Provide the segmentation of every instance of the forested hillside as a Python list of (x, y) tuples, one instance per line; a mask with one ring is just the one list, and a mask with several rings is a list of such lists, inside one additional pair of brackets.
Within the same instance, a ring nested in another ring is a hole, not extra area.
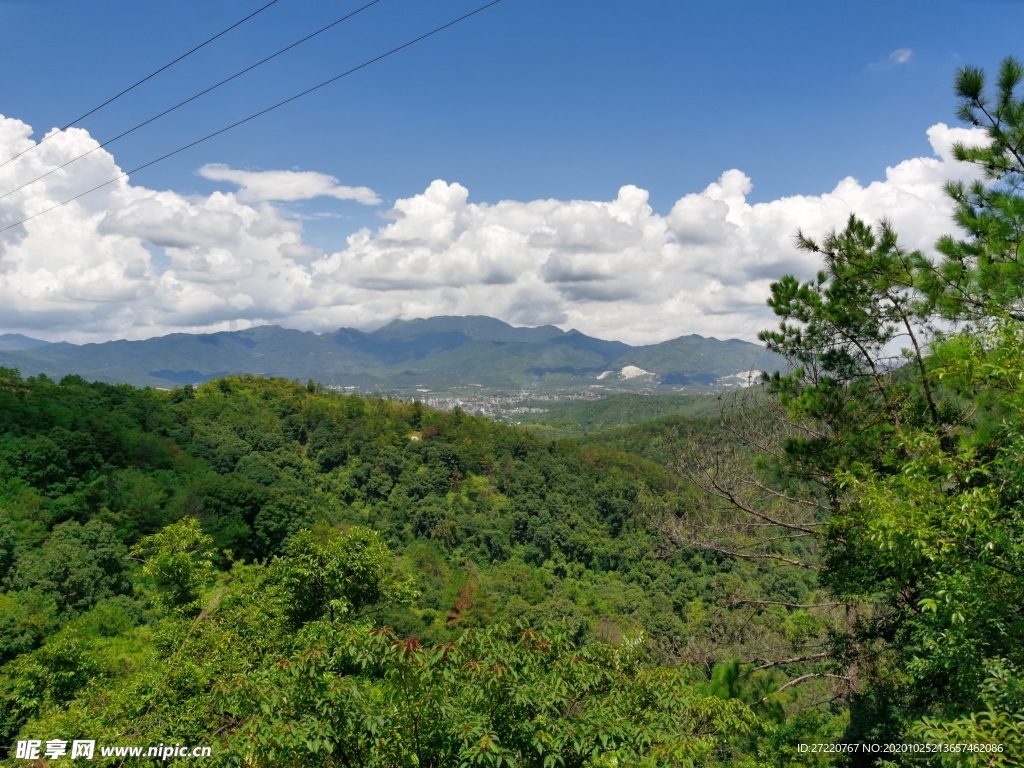
[[(0, 444), (3, 605), (0, 622), (0, 723), (6, 743), (35, 736), (89, 734), (105, 743), (213, 742), (222, 761), (258, 764), (452, 764), (471, 759), (542, 765), (551, 755), (571, 764), (670, 759), (699, 765), (740, 758), (771, 733), (788, 750), (796, 735), (778, 730), (782, 706), (796, 700), (782, 693), (760, 717), (746, 707), (782, 685), (787, 676), (771, 670), (737, 682), (732, 658), (784, 654), (821, 639), (828, 622), (775, 610), (753, 613), (737, 601), (765, 590), (800, 601), (814, 594), (812, 579), (696, 552), (661, 553), (659, 535), (648, 527), (648, 510), (680, 509), (688, 503), (684, 485), (662, 466), (628, 454), (567, 442), (555, 443), (483, 419), (431, 411), (414, 403), (344, 396), (278, 379), (229, 378), (168, 393), (66, 378), (59, 383), (2, 371)], [(430, 721), (429, 744), (373, 741), (421, 715)], [(396, 676), (413, 676), (420, 693), (403, 700)], [(507, 708), (487, 714), (481, 703), (499, 694)], [(279, 672), (286, 659), (308, 671), (297, 678)], [(338, 690), (321, 676), (338, 673), (352, 686)]]
[(537, 413), (516, 413), (505, 418), (531, 427), (539, 435), (556, 438), (593, 436), (618, 428), (657, 420), (669, 415), (678, 415), (685, 419), (719, 414), (735, 398), (722, 393), (682, 395), (647, 395), (626, 393), (610, 395), (589, 401), (535, 402), (544, 409)]

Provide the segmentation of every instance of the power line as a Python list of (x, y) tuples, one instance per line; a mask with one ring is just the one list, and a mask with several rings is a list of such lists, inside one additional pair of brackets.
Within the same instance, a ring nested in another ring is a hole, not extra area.
[(144, 164), (123, 173), (118, 176), (51, 207), (38, 212), (19, 221), (0, 229), (0, 234), (37, 217), (63, 206), (128, 176), (149, 167), (276, 109), (322, 88), (336, 81), (354, 73), (459, 23), (501, 2), (503, 0), (492, 0), (472, 11), (342, 73), (221, 129), (205, 136)]
[(79, 122), (112, 103), (132, 90), (226, 34), (278, 2), (280, 0), (272, 0), (235, 23), (138, 81), (93, 109), (80, 116), (55, 132), (45, 137), (27, 149), (17, 154), (0, 164), (0, 169), (14, 160), (37, 147), (58, 133), (65, 131)]
[(137, 125), (27, 182), (0, 195), (1, 200), (104, 147), (105, 147), (210, 92), (313, 38), (376, 4), (382, 0), (371, 0), (371, 2), (332, 22), (284, 48), (173, 106)]

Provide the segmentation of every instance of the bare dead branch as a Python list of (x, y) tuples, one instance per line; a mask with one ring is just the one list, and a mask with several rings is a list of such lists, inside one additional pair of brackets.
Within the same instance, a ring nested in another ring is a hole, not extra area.
[(825, 673), (811, 673), (801, 676), (789, 681), (780, 687), (775, 691), (762, 698), (759, 703), (767, 701), (770, 697), (779, 693), (793, 686), (811, 679), (815, 679), (828, 678), (842, 680), (849, 683), (849, 680), (843, 676)]
[(765, 544), (769, 542), (781, 540), (790, 540), (808, 537), (812, 535), (811, 532), (804, 532), (800, 533), (797, 533), (779, 536), (771, 537), (757, 541), (760, 544)]
[(668, 557), (682, 549), (697, 549), (703, 551), (709, 551), (741, 559), (754, 560), (772, 560), (818, 572), (820, 568), (814, 565), (783, 556), (776, 553), (757, 553), (741, 552), (714, 542), (699, 539), (684, 535), (678, 528), (667, 526), (664, 521), (653, 519), (649, 522), (654, 528), (664, 534), (676, 547), (675, 551), (662, 553), (659, 557)]
[(749, 477), (744, 481), (771, 495), (791, 503), (809, 506), (825, 512), (831, 512), (831, 509), (814, 501), (790, 496), (769, 487), (752, 477)]
[(731, 551), (705, 544), (697, 544), (696, 547), (708, 551), (712, 551), (741, 559), (752, 560), (774, 560), (782, 562), (792, 566), (799, 567), (818, 572), (822, 569), (815, 566), (772, 553), (750, 553), (748, 554)]
[(849, 603), (843, 602), (816, 603), (814, 604), (799, 604), (782, 601), (762, 600), (739, 600), (732, 603), (735, 606), (747, 604), (752, 605), (778, 605), (793, 608), (823, 608), (849, 605)]
[(750, 671), (748, 674), (777, 666), (827, 658), (828, 652), (821, 652), (819, 653), (785, 659), (770, 661), (763, 664)]
[(702, 470), (711, 487), (698, 486), (707, 493), (729, 501), (732, 506), (753, 516), (777, 526), (791, 530), (817, 534), (818, 532), (803, 525), (781, 521), (742, 502), (728, 489), (724, 487), (711, 475), (706, 470)]

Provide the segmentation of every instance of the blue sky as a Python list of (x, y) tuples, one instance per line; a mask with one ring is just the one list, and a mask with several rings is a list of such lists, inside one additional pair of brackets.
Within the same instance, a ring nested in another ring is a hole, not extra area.
[[(192, 172), (208, 161), (249, 168), (301, 168), (331, 173), (346, 183), (369, 185), (391, 200), (440, 177), (466, 184), (476, 199), (603, 198), (628, 182), (650, 190), (655, 208), (667, 208), (680, 194), (711, 182), (726, 168), (740, 167), (755, 181), (753, 200), (824, 191), (845, 175), (864, 178), (925, 148), (923, 130), (938, 120), (952, 121), (951, 76), (964, 62), (990, 67), (1019, 48), (1024, 5), (1011, 2), (819, 2), (702, 2), (571, 0), (505, 0), (481, 16), (148, 172), (139, 181), (184, 191), (208, 191)], [(45, 130), (82, 112), (262, 4), (264, 0), (157, 3), (57, 0), (0, 0), (0, 111)], [(385, 0), (367, 12), (113, 147), (121, 164), (130, 166), (319, 81), (480, 4), (462, 1)], [(277, 5), (83, 124), (101, 139), (292, 41), (360, 4), (281, 0)], [(889, 66), (887, 57), (896, 49), (913, 50), (909, 64)]]
[[(956, 68), (969, 63), (993, 70), (1002, 56), (1018, 53), (1024, 4), (1016, 2), (875, 1), (699, 2), (574, 0), (506, 0), (479, 16), (302, 100), (132, 177), (132, 183), (189, 196), (232, 188), (196, 175), (209, 162), (252, 171), (290, 169), (327, 173), (346, 185), (370, 186), (385, 202), (377, 208), (322, 197), (280, 205), (284, 214), (305, 214), (303, 242), (330, 253), (344, 246), (343, 237), (361, 227), (377, 228), (389, 203), (421, 193), (436, 178), (466, 186), (471, 204), (546, 199), (612, 201), (623, 184), (648, 190), (653, 211), (665, 215), (682, 195), (702, 191), (728, 169), (740, 169), (754, 183), (747, 204), (828, 192), (847, 175), (868, 183), (907, 158), (932, 155), (925, 130), (940, 121), (955, 125), (951, 84)], [(0, 114), (27, 122), (39, 133), (73, 118), (262, 4), (263, 0), (177, 0), (173, 4), (117, 0), (0, 0)], [(367, 59), (481, 4), (462, 0), (384, 0), (353, 20), (109, 148), (121, 168), (132, 167)], [(281, 0), (274, 7), (81, 124), (100, 141), (359, 6), (358, 0), (338, 3)]]

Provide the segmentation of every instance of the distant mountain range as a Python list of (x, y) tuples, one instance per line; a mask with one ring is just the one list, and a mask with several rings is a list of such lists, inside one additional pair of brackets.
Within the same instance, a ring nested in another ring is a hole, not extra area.
[(632, 346), (550, 326), (519, 328), (486, 316), (442, 317), (393, 322), (371, 333), (345, 328), (324, 335), (272, 326), (208, 334), (175, 334), (138, 341), (114, 341), (96, 344), (50, 343), (15, 334), (0, 335), (0, 366), (19, 368), (24, 376), (44, 373), (54, 378), (76, 373), (88, 379), (168, 388), (203, 382), (232, 372), (315, 380), (327, 385), (401, 393), (450, 391), (471, 386), (493, 391), (572, 389), (584, 386), (618, 391), (665, 391), (741, 385), (749, 371), (782, 369), (783, 360), (758, 345), (736, 339), (724, 340), (691, 335), (648, 346)]
[(0, 352), (7, 351), (18, 351), (35, 349), (41, 347), (46, 346), (51, 343), (32, 338), (19, 334), (0, 334)]

